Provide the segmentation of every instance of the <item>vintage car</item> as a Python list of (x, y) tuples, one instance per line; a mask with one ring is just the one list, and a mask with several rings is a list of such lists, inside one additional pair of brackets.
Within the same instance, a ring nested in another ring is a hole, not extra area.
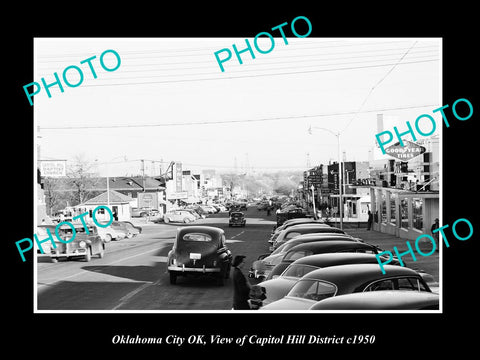
[(296, 218), (288, 220), (285, 221), (282, 225), (277, 227), (276, 225), (274, 226), (272, 231), (272, 235), (291, 226), (301, 224), (307, 224), (311, 223), (318, 224), (316, 223), (328, 225), (323, 222), (323, 220), (317, 220), (311, 217), (304, 217), (302, 218)]
[(263, 302), (264, 305), (282, 298), (286, 296), (295, 283), (302, 277), (308, 273), (317, 269), (340, 265), (351, 264), (360, 264), (365, 263), (378, 264), (378, 260), (374, 254), (341, 252), (342, 253), (325, 253), (306, 256), (299, 259), (293, 262), (283, 262), (275, 267), (273, 271), (282, 265), (283, 271), (281, 274), (260, 283), (266, 290), (266, 298)]
[(434, 293), (413, 291), (391, 290), (384, 290), (382, 291), (376, 291), (356, 293), (336, 296), (325, 299), (314, 304), (309, 310), (439, 310), (439, 295)]
[(339, 228), (331, 227), (325, 224), (298, 224), (281, 231), (275, 239), (273, 243), (269, 248), (270, 251), (273, 251), (281, 245), (291, 239), (295, 237), (303, 234), (314, 233), (336, 233), (345, 234), (345, 232)]
[(134, 237), (138, 235), (142, 232), (142, 227), (134, 225), (134, 224), (128, 221), (120, 221), (119, 223), (123, 224), (123, 225), (127, 231), (127, 237), (129, 238)]
[[(327, 238), (311, 242), (303, 243), (297, 245), (288, 250), (281, 258), (277, 258), (273, 265), (274, 266), (263, 266), (265, 267), (260, 269), (263, 270), (263, 275), (266, 279), (275, 266), (284, 263), (289, 264), (296, 260), (305, 256), (324, 253), (347, 252), (353, 252), (377, 254), (379, 249), (375, 246), (364, 242), (355, 241), (355, 239), (343, 238), (338, 239), (332, 238)], [(259, 274), (261, 271), (257, 271)]]
[(189, 223), (196, 220), (195, 216), (190, 212), (186, 210), (180, 209), (176, 209), (178, 210), (171, 210), (165, 213), (164, 216), (164, 223), (175, 222)]
[(224, 279), (229, 277), (232, 259), (232, 254), (226, 245), (226, 241), (224, 232), (221, 228), (206, 226), (188, 226), (179, 228), (172, 248), (168, 254), (167, 268), (170, 276), (170, 284), (176, 284), (177, 276), (198, 275), (212, 275), (216, 277), (218, 285), (224, 285)]
[(138, 208), (134, 207), (132, 208), (131, 209), (131, 216), (134, 217), (142, 217), (155, 216), (158, 212), (158, 210), (148, 207), (144, 207)]
[[(97, 232), (100, 236), (104, 242), (108, 243), (112, 240), (120, 240), (126, 238), (128, 233), (124, 228), (120, 226), (115, 226), (114, 228), (113, 223), (107, 227), (103, 227), (95, 225), (93, 226), (96, 228)], [(104, 225), (107, 223), (103, 224)]]
[(359, 292), (387, 290), (402, 290), (431, 292), (428, 286), (418, 272), (412, 269), (400, 266), (390, 265), (385, 265), (386, 274), (383, 274), (378, 264), (349, 264), (318, 269), (308, 273), (298, 280), (285, 297), (262, 307), (261, 310), (308, 310), (317, 302), (330, 297)]
[(183, 211), (187, 211), (196, 218), (195, 219), (195, 220), (200, 219), (203, 217), (196, 211), (192, 208), (185, 208), (181, 210)]
[(230, 213), (229, 222), (229, 227), (236, 226), (240, 226), (244, 227), (246, 223), (246, 220), (243, 213), (241, 212), (232, 212)]
[(279, 212), (276, 215), (276, 223), (277, 227), (281, 226), (286, 221), (290, 219), (299, 218), (303, 218), (307, 217), (307, 214), (304, 209), (299, 207), (294, 206), (290, 206), (288, 207), (283, 209)]
[(267, 277), (269, 273), (276, 265), (280, 264), (285, 254), (293, 247), (300, 244), (312, 242), (323, 241), (341, 240), (350, 241), (359, 241), (358, 239), (346, 234), (326, 233), (314, 233), (312, 234), (307, 234), (298, 236), (284, 243), (271, 253), (269, 254), (263, 254), (259, 256), (257, 260), (252, 263), (252, 266), (249, 271), (249, 277), (256, 278)]
[[(49, 254), (52, 262), (57, 262), (59, 258), (65, 258), (67, 259), (80, 257), (85, 259), (85, 261), (90, 261), (93, 255), (98, 255), (99, 258), (103, 258), (105, 249), (105, 243), (99, 235), (95, 226), (88, 226), (89, 234), (87, 234), (82, 224), (73, 224), (76, 233), (74, 238), (72, 239), (73, 234), (72, 227), (66, 224), (59, 227), (58, 233), (63, 242), (58, 239), (55, 234), (55, 230), (51, 232), (55, 243), (55, 247), (52, 246), (51, 242), (47, 242), (42, 244), (44, 252)], [(50, 244), (50, 248), (48, 252), (45, 252), (45, 247), (43, 247), (46, 243)]]

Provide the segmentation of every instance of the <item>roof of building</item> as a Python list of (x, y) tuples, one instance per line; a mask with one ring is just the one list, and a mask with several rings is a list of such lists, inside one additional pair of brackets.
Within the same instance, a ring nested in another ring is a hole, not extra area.
[[(109, 200), (110, 204), (123, 204), (128, 203), (133, 200), (133, 198), (129, 196), (120, 193), (114, 190), (110, 190), (109, 195), (110, 199)], [(84, 202), (82, 205), (88, 205), (107, 204), (107, 192), (105, 192), (95, 197)]]

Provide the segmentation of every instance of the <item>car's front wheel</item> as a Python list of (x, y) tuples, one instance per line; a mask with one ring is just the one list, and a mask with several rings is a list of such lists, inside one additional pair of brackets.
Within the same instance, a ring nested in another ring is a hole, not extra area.
[(167, 217), (165, 217), (164, 220), (165, 223), (169, 223), (170, 221), (171, 220)]
[(86, 250), (85, 261), (88, 262), (91, 260), (91, 248), (87, 248)]
[(111, 241), (112, 240), (112, 236), (109, 234), (108, 233), (105, 237), (105, 242), (107, 243)]

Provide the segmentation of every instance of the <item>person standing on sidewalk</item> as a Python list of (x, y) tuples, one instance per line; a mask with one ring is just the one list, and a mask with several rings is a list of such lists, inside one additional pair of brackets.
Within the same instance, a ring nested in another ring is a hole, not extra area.
[(369, 212), (368, 210), (367, 230), (371, 230), (371, 228), (373, 220), (373, 215), (370, 210)]
[[(434, 230), (439, 228), (439, 219), (437, 218), (435, 218), (434, 222), (431, 227), (431, 232), (434, 239), (435, 239), (437, 243), (438, 245), (439, 238), (439, 232), (433, 232)], [(436, 248), (437, 253), (439, 250), (438, 251), (439, 246), (438, 246)]]
[(237, 255), (234, 259), (232, 264), (234, 268), (233, 279), (234, 290), (233, 295), (233, 310), (251, 310), (248, 302), (251, 286), (249, 282), (245, 276), (242, 272), (245, 262), (244, 263), (245, 255)]

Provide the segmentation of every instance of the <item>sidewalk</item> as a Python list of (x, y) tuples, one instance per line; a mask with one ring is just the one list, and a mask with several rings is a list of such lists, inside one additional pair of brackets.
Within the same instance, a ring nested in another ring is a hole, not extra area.
[[(377, 246), (384, 251), (391, 251), (395, 256), (394, 246), (396, 246), (400, 254), (408, 250), (406, 243), (408, 239), (403, 239), (390, 234), (383, 233), (372, 230), (366, 230), (366, 228), (344, 228), (345, 232), (350, 235), (361, 239), (366, 242)], [(416, 270), (422, 270), (430, 274), (439, 282), (439, 267), (440, 255), (439, 251), (435, 251), (431, 256), (421, 256), (416, 250), (415, 245), (415, 241), (409, 240), (411, 246), (414, 250), (416, 261), (414, 261), (411, 254), (409, 253), (402, 256), (402, 260), (406, 265), (406, 266)], [(432, 249), (432, 245), (427, 239), (422, 241), (419, 241), (418, 246), (423, 253), (428, 254)]]

